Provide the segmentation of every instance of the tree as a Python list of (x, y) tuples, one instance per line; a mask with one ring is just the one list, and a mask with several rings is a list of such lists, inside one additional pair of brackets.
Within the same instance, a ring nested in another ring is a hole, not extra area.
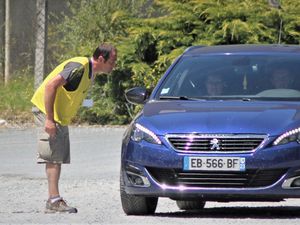
[[(59, 40), (55, 45), (48, 48), (56, 50), (52, 52), (52, 64), (56, 64), (60, 61), (77, 55), (90, 56), (96, 46), (103, 42), (109, 42), (119, 46), (120, 41), (119, 38), (126, 35), (127, 24), (129, 20), (129, 16), (137, 18), (143, 17), (149, 4), (147, 0), (82, 0), (80, 1), (70, 1), (70, 5), (71, 15), (66, 15), (60, 26), (53, 28), (50, 33), (55, 39)], [(91, 92), (91, 95), (94, 101), (94, 107), (90, 108), (85, 108), (80, 111), (80, 120), (91, 123), (106, 124), (121, 124), (128, 123), (129, 119), (128, 112), (128, 107), (125, 103), (124, 92), (130, 85), (130, 72), (123, 70), (121, 71), (122, 66), (119, 66), (112, 75), (106, 76), (97, 76)]]
[(101, 99), (94, 97), (98, 102), (93, 109), (84, 111), (84, 115), (94, 122), (109, 123), (125, 123), (129, 121), (129, 115), (134, 114), (137, 110), (126, 102), (124, 98), (124, 90), (133, 86), (145, 86), (151, 90), (172, 62), (188, 47), (194, 45), (213, 45), (267, 43), (277, 43), (281, 33), (281, 44), (300, 44), (300, 28), (299, 24), (300, 6), (297, 0), (288, 0), (282, 1), (281, 8), (270, 7), (268, 0), (241, 0), (154, 0), (151, 6), (152, 1), (122, 1), (114, 0), (110, 1), (82, 0), (74, 9), (74, 18), (67, 18), (62, 25), (63, 39), (62, 43), (66, 46), (69, 54), (86, 54), (91, 52), (93, 47), (99, 41), (109, 41), (115, 43), (118, 48), (118, 66), (111, 79), (108, 83), (106, 77), (98, 77), (97, 86), (94, 90), (102, 95)]
[(136, 51), (130, 51), (137, 56), (128, 58), (135, 59), (125, 65), (131, 69), (133, 81), (137, 85), (143, 84), (150, 88), (155, 84), (172, 61), (189, 46), (194, 45), (246, 44), (263, 43), (278, 43), (278, 38), (280, 25), (280, 21), (283, 20), (283, 32), (281, 42), (288, 44), (299, 44), (299, 14), (300, 10), (299, 5), (296, 0), (291, 0), (287, 1), (282, 4), (282, 10), (270, 7), (266, 0), (259, 0), (255, 1), (249, 0), (242, 1), (236, 0), (225, 0), (221, 1), (209, 0), (195, 0), (191, 1), (183, 0), (156, 0), (155, 7), (160, 14), (155, 17), (131, 20), (128, 30), (128, 35), (124, 39), (123, 45), (134, 47)]

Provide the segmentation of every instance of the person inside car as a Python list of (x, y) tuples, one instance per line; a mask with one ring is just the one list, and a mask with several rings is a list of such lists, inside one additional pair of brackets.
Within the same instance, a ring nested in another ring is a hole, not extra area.
[(293, 81), (293, 79), (289, 71), (285, 68), (277, 68), (273, 70), (271, 78), (271, 82), (272, 88), (277, 89), (287, 89), (291, 88)]
[(207, 94), (207, 95), (212, 96), (217, 96), (222, 94), (223, 93), (224, 83), (222, 78), (221, 75), (217, 74), (218, 73), (215, 73), (208, 75), (205, 82), (205, 86)]

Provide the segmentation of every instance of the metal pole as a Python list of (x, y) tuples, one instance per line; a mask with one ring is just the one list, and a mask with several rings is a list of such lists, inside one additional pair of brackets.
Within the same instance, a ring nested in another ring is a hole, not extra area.
[(272, 7), (279, 9), (281, 8), (280, 4), (278, 0), (268, 0), (269, 5)]
[(283, 21), (281, 17), (280, 19), (280, 27), (278, 39), (278, 44), (281, 44), (282, 31)]
[(10, 0), (6, 0), (5, 3), (5, 56), (4, 75), (4, 81), (5, 85), (8, 83), (11, 77), (11, 72), (10, 53), (10, 44), (11, 46), (10, 39)]
[(35, 59), (35, 71), (34, 69), (35, 77), (35, 88), (38, 88), (41, 83), (42, 83), (44, 74), (45, 72), (45, 57), (46, 43), (47, 23), (47, 0), (36, 0), (37, 18), (37, 22), (36, 20), (37, 25), (36, 34), (36, 38)]
[(268, 2), (270, 6), (279, 10), (278, 13), (279, 11), (280, 20), (279, 29), (278, 40), (278, 44), (281, 44), (282, 28), (282, 22), (283, 24), (282, 18), (280, 14), (280, 10), (282, 10), (279, 0), (268, 0)]
[(278, 0), (268, 0), (269, 5), (272, 7), (277, 9), (278, 11), (279, 9), (280, 22), (279, 27), (280, 25), (279, 29), (278, 40), (278, 44), (281, 44), (282, 31), (283, 21), (281, 15), (280, 10), (282, 10), (280, 3)]

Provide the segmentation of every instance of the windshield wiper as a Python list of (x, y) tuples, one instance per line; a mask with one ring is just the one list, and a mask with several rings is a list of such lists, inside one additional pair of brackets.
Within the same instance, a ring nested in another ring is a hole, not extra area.
[(164, 100), (162, 99), (173, 100), (199, 100), (195, 98), (190, 98), (186, 96), (160, 96), (159, 99)]
[(252, 101), (252, 99), (250, 98), (242, 98), (242, 101)]

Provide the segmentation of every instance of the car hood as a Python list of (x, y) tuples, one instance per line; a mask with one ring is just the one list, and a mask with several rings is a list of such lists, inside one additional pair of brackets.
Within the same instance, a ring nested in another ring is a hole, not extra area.
[(296, 102), (247, 101), (176, 101), (151, 101), (145, 104), (143, 111), (137, 120), (149, 129), (159, 135), (164, 135), (168, 133), (248, 133), (277, 135), (294, 128), (300, 126), (300, 104)]

